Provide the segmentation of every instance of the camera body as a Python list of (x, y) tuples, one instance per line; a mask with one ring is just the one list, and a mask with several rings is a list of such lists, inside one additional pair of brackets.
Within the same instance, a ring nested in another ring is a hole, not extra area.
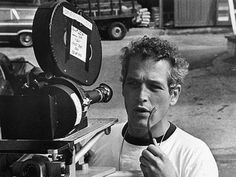
[(102, 56), (101, 43), (99, 32), (94, 22), (82, 12), (77, 12), (74, 6), (64, 0), (46, 3), (40, 6), (37, 10), (34, 18), (32, 36), (34, 53), (40, 68), (33, 70), (26, 75), (18, 79), (17, 89), (13, 95), (7, 96), (1, 96), (0, 102), (1, 106), (0, 112), (2, 132), (2, 139), (33, 139), (46, 140), (62, 138), (69, 134), (75, 130), (80, 130), (88, 126), (88, 121), (86, 115), (89, 105), (98, 102), (108, 102), (112, 96), (112, 91), (109, 86), (102, 84), (94, 90), (86, 91), (81, 86), (91, 86), (96, 80), (100, 72)]
[(112, 90), (107, 84), (101, 84), (95, 89), (86, 91), (77, 83), (67, 78), (61, 77), (57, 77), (47, 78), (43, 72), (36, 76), (31, 73), (30, 76), (22, 79), (19, 89), (13, 96), (1, 96), (1, 109), (0, 113), (1, 119), (2, 139), (31, 139), (46, 140), (62, 138), (76, 130), (78, 131), (88, 126), (88, 122), (86, 114), (91, 104), (99, 102), (108, 102), (112, 96)]

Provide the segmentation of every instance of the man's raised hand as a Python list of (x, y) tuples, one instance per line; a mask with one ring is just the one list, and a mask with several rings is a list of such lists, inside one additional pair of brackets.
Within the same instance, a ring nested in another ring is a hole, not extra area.
[(144, 175), (144, 177), (177, 177), (177, 174), (175, 169), (172, 163), (166, 155), (160, 148), (160, 147), (152, 145), (150, 145), (146, 148), (148, 149), (143, 150), (142, 154), (140, 158), (140, 166), (142, 171)]

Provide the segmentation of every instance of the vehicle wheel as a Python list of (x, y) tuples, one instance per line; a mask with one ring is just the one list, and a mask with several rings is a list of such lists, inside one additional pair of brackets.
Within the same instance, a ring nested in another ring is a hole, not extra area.
[(108, 34), (110, 38), (111, 39), (116, 40), (120, 40), (124, 38), (127, 32), (127, 30), (124, 24), (120, 22), (114, 22), (109, 26), (108, 30)]
[(19, 36), (19, 44), (25, 47), (29, 47), (32, 46), (33, 43), (32, 38), (32, 34), (30, 33), (21, 33)]

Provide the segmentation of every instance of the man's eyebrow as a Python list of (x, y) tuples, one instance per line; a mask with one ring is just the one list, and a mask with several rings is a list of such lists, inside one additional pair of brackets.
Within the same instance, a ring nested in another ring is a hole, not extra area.
[(150, 79), (146, 81), (150, 84), (152, 84), (158, 86), (164, 87), (164, 84), (159, 81), (155, 80), (152, 80)]

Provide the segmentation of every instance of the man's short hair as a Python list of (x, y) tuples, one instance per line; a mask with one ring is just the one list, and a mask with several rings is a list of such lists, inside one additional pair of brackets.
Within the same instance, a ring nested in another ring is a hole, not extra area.
[(133, 41), (127, 46), (122, 48), (121, 51), (122, 53), (120, 57), (121, 59), (122, 70), (121, 71), (121, 80), (124, 84), (126, 78), (129, 65), (129, 61), (131, 57), (139, 55), (141, 55), (143, 60), (145, 60), (151, 57), (155, 59), (155, 61), (165, 60), (169, 62), (171, 67), (170, 74), (170, 78), (169, 76), (168, 83), (169, 89), (172, 87), (176, 86), (178, 84), (182, 85), (183, 83), (184, 78), (188, 73), (188, 68), (189, 64), (184, 57), (179, 54), (178, 48), (166, 40), (161, 39), (157, 37), (154, 37), (150, 38), (146, 36), (145, 36), (141, 38)]

